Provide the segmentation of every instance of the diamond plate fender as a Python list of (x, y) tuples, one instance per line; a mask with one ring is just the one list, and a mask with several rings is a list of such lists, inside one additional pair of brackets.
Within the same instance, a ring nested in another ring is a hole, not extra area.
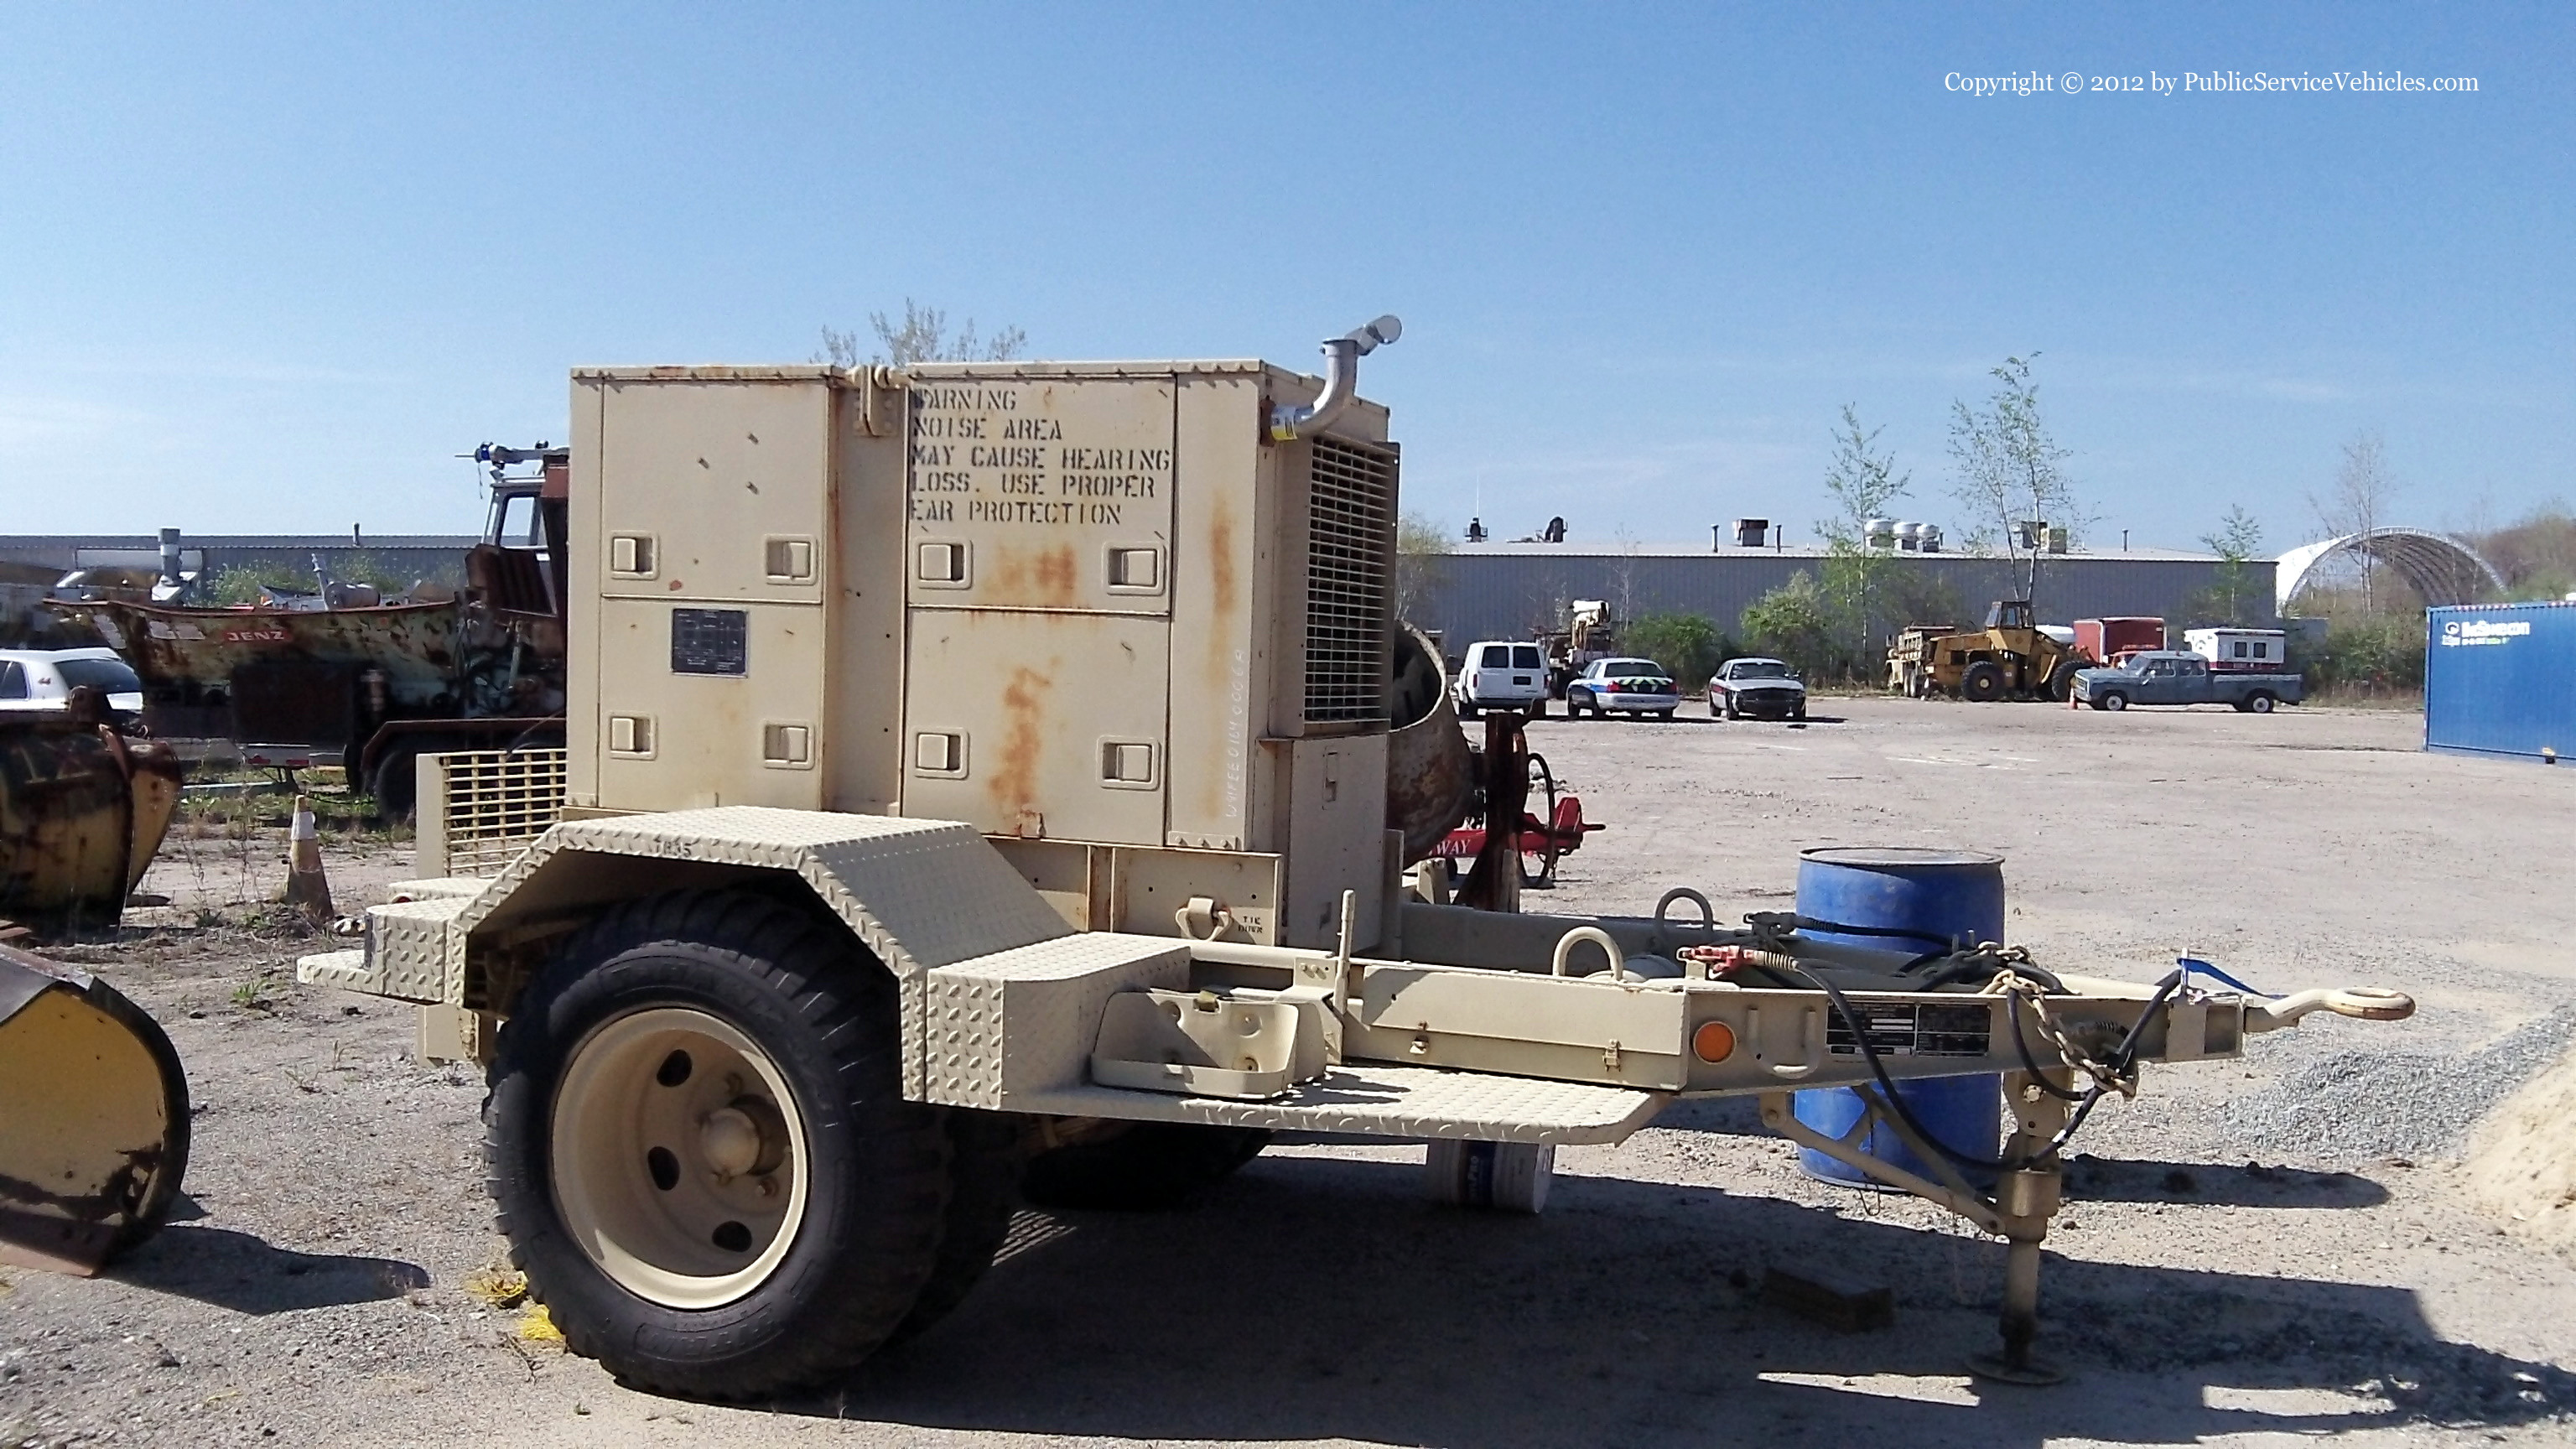
[(777, 874), (796, 875), (898, 979), (903, 1012), (907, 1096), (923, 1096), (927, 972), (949, 965), (1071, 935), (1073, 930), (972, 827), (962, 823), (756, 807), (719, 807), (558, 823), (459, 910), (448, 927), (458, 947), (442, 996), (449, 1005), (466, 1004), (468, 977), (480, 958), (524, 937), (579, 922), (616, 903), (673, 890), (716, 887)]

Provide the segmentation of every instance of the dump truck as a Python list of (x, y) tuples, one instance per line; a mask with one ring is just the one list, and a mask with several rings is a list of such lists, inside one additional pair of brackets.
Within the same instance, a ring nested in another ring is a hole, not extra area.
[(1955, 633), (1946, 626), (1913, 625), (1901, 632), (1888, 652), (1888, 687), (1914, 699), (1942, 693), (1980, 703), (2012, 697), (2064, 699), (2074, 672), (2092, 661), (2071, 643), (2056, 639), (2038, 626), (2028, 600), (1998, 600), (1990, 606), (1983, 630)]
[(313, 597), (229, 609), (109, 598), (53, 606), (87, 625), (128, 659), (144, 682), (146, 728), (162, 737), (208, 737), (337, 753), (353, 788), (371, 793), (383, 815), (400, 820), (412, 815), (418, 757), (429, 751), (563, 744), (564, 660), (563, 539), (568, 450), (484, 445), (474, 453), (491, 473), (491, 507), (482, 539), (465, 557), (466, 587), (426, 598), (383, 601), (374, 588), (354, 588), (324, 579)]
[[(1322, 378), (1259, 361), (589, 368), (571, 376), (569, 736), (551, 797), (528, 756), (433, 755), (424, 769), (422, 875), (367, 912), (362, 946), (305, 958), (299, 979), (421, 1004), (425, 1030), (488, 1063), (486, 1173), (513, 1260), (570, 1345), (639, 1387), (740, 1399), (836, 1380), (886, 1342), (923, 1331), (960, 1303), (1001, 1245), (1017, 1196), (1100, 1205), (1166, 1201), (1239, 1169), (1276, 1132), (1419, 1143), (1450, 1201), (1534, 1208), (1556, 1145), (1621, 1141), (1681, 1098), (1748, 1094), (1789, 1138), (1945, 1206), (2010, 1243), (1998, 1373), (2034, 1375), (2040, 1244), (2059, 1197), (2060, 1151), (2084, 1111), (2150, 1061), (2218, 1059), (2318, 1011), (2388, 1019), (2412, 1009), (2402, 996), (2351, 988), (2264, 999), (2173, 976), (2149, 985), (2043, 967), (2001, 942), (1827, 943), (1792, 912), (1723, 923), (1699, 890), (1679, 886), (1629, 915), (1540, 915), (1516, 910), (1530, 759), (1517, 715), (1482, 721), (1486, 841), (1452, 905), (1430, 904), (1436, 819), (1394, 824), (1389, 801), (1422, 796), (1389, 765), (1401, 690), (1435, 711), (1424, 660), (1398, 678), (1390, 581), (1400, 457), (1386, 408), (1358, 394), (1359, 359), (1398, 334), (1392, 317), (1326, 342)], [(1862, 1151), (1871, 1123), (1916, 1140), (1897, 1082), (2001, 1072), (2013, 1123), (1991, 1187), (1945, 1157), (1918, 1174)], [(1871, 1112), (1841, 1138), (1796, 1120), (1792, 1088), (1857, 1087)]]

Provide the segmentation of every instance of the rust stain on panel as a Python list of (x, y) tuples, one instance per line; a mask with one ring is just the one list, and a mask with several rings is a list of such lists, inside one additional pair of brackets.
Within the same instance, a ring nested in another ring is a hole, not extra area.
[(1036, 807), (1045, 740), (1046, 696), (1054, 680), (1025, 666), (1014, 667), (1001, 697), (1005, 718), (1000, 762), (987, 787), (994, 800), (999, 822), (1016, 832)]
[(1030, 551), (1006, 548), (997, 549), (992, 578), (980, 603), (994, 607), (1068, 608), (1075, 606), (1078, 571), (1073, 545), (1063, 544)]
[(1197, 805), (1204, 819), (1230, 819), (1241, 815), (1241, 760), (1248, 724), (1244, 691), (1236, 686), (1240, 631), (1235, 622), (1241, 610), (1241, 591), (1236, 570), (1235, 545), (1236, 527), (1232, 504), (1221, 492), (1212, 497), (1208, 541), (1212, 612), (1204, 636), (1207, 642), (1203, 686), (1206, 698), (1225, 701), (1227, 755), (1214, 770), (1193, 771), (1200, 782)]

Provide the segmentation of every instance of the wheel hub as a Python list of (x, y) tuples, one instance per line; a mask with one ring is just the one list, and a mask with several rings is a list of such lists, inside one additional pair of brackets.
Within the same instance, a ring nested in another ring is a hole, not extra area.
[(687, 1008), (652, 1008), (623, 1015), (601, 1026), (574, 1048), (555, 1093), (551, 1161), (554, 1189), (569, 1235), (608, 1276), (637, 1297), (672, 1307), (703, 1310), (734, 1301), (756, 1289), (783, 1261), (802, 1221), (807, 1196), (806, 1149), (801, 1115), (779, 1067), (745, 1033), (710, 1013)]

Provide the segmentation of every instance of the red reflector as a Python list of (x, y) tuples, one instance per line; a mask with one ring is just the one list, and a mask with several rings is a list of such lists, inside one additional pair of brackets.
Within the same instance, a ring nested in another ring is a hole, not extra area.
[(1721, 1063), (1730, 1057), (1736, 1045), (1736, 1037), (1731, 1027), (1723, 1021), (1711, 1020), (1700, 1025), (1693, 1034), (1694, 1053), (1703, 1061), (1713, 1064)]

